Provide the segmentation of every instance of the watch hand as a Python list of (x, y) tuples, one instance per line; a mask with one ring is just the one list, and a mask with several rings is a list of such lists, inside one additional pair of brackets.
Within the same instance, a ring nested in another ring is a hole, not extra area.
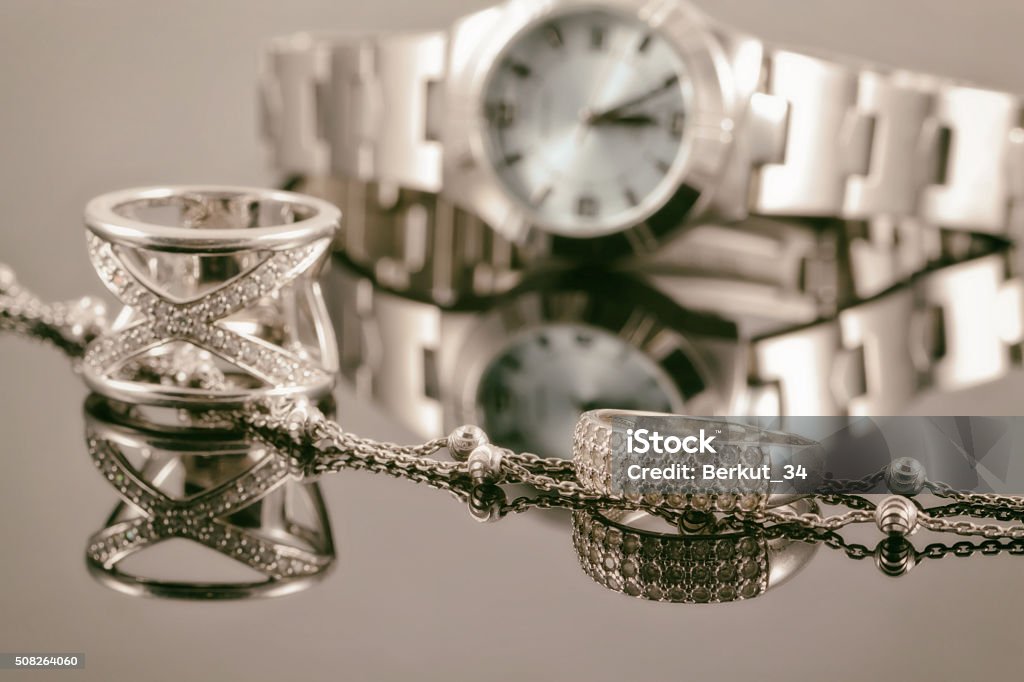
[(657, 124), (657, 119), (647, 114), (627, 114), (608, 117), (604, 117), (599, 120), (592, 122), (592, 125), (620, 125), (624, 126), (637, 127), (653, 125)]
[(652, 89), (639, 95), (626, 100), (612, 107), (596, 113), (592, 112), (587, 114), (586, 118), (586, 122), (591, 125), (595, 125), (607, 120), (618, 118), (626, 110), (636, 105), (646, 101), (669, 89), (678, 82), (678, 76), (672, 75), (659, 85)]

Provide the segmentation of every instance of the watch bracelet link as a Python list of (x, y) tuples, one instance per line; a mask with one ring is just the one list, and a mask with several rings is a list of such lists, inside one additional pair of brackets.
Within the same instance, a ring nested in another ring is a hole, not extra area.
[[(767, 47), (761, 65), (761, 89), (751, 98), (752, 131), (737, 130), (735, 136), (755, 135), (763, 139), (749, 140), (749, 211), (756, 214), (865, 220), (879, 217), (900, 220), (911, 216), (938, 227), (1017, 237), (1020, 232), (1020, 203), (1024, 196), (1024, 102), (1015, 95), (905, 71), (855, 65)], [(415, 35), (312, 39), (307, 36), (279, 39), (270, 48), (262, 79), (263, 130), (277, 168), (284, 173), (318, 176), (335, 175), (430, 193), (442, 192), (441, 106), (447, 56), (447, 35), (439, 32)]]
[(1021, 345), (1024, 340), (1024, 282), (1014, 272), (1014, 249), (1004, 242), (992, 252), (918, 273), (903, 285), (839, 311), (835, 318), (793, 330), (755, 339), (751, 345), (752, 414), (884, 415), (900, 413), (911, 399), (925, 390), (955, 391), (997, 379), (1022, 362)]
[(768, 49), (765, 59), (762, 97), (778, 98), (774, 106), (786, 110), (784, 140), (776, 154), (756, 171), (750, 208), (755, 213), (794, 215), (833, 215), (854, 220), (881, 216), (911, 216), (943, 228), (1017, 237), (1020, 230), (1020, 202), (1024, 197), (1024, 101), (1014, 94), (960, 84), (948, 79), (870, 66), (856, 67), (796, 52)]
[(289, 185), (296, 190), (329, 200), (340, 208), (345, 219), (335, 245), (349, 262), (369, 275), (381, 286), (446, 305), (490, 297), (508, 291), (521, 281), (524, 272), (535, 259), (529, 247), (517, 245), (502, 237), (475, 216), (437, 194), (337, 177), (298, 177)]

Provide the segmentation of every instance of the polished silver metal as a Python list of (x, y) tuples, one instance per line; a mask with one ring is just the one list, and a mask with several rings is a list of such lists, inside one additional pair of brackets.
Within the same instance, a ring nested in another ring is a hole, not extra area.
[(918, 509), (915, 503), (908, 498), (900, 495), (894, 495), (886, 498), (879, 503), (875, 510), (875, 522), (880, 531), (891, 536), (905, 536), (913, 534), (917, 530), (918, 522)]
[[(270, 92), (302, 88), (292, 111), (278, 114), (290, 132), (273, 133), (268, 142), (320, 139), (330, 148), (332, 174), (369, 185), (373, 194), (396, 199), (407, 192), (438, 195), (440, 201), (483, 222), (452, 227), (445, 214), (435, 222), (446, 237), (433, 238), (434, 220), (409, 218), (409, 245), (433, 245), (420, 251), (442, 262), (459, 259), (457, 244), (480, 243), (475, 234), (493, 228), (496, 254), (526, 253), (525, 267), (554, 257), (573, 259), (656, 252), (675, 237), (678, 226), (718, 218), (738, 219), (750, 214), (841, 218), (871, 222), (873, 238), (885, 241), (886, 226), (919, 222), (939, 228), (1016, 236), (1015, 216), (1024, 197), (1024, 110), (1019, 96), (929, 76), (776, 47), (713, 21), (684, 0), (667, 0), (653, 6), (644, 0), (510, 0), (462, 18), (445, 31), (422, 34), (296, 39), (310, 54), (305, 63), (320, 62), (325, 51), (331, 55), (329, 68), (275, 69)], [(539, 215), (507, 190), (486, 150), (485, 88), (514, 42), (531, 28), (581, 8), (608, 10), (644, 22), (682, 56), (694, 91), (685, 138), (685, 162), (674, 165), (669, 185), (605, 237), (579, 233), (589, 248), (566, 251)], [(371, 267), (382, 261), (387, 286), (424, 267), (397, 239), (358, 239), (342, 246)], [(288, 174), (319, 175), (324, 163), (307, 150), (302, 161), (277, 164)], [(869, 282), (880, 266), (870, 252), (859, 254), (857, 265)], [(669, 202), (682, 189), (689, 194), (687, 202)], [(423, 281), (414, 277), (408, 285), (423, 292)], [(877, 284), (867, 284), (865, 296), (882, 290)], [(466, 288), (460, 277), (453, 291)], [(308, 105), (319, 96), (322, 106)]]
[[(545, 252), (507, 240), (486, 225), (480, 218), (457, 206), (443, 195), (332, 176), (311, 176), (296, 179), (294, 189), (329, 200), (341, 208), (345, 217), (345, 228), (338, 236), (336, 247), (349, 260), (363, 269), (385, 288), (428, 298), (442, 305), (450, 305), (462, 299), (486, 298), (508, 291), (522, 281), (525, 269), (546, 260)], [(556, 267), (558, 263), (548, 263), (547, 267)]]
[(473, 452), (479, 447), (488, 443), (488, 438), (485, 432), (478, 426), (471, 424), (466, 424), (458, 427), (451, 432), (448, 437), (448, 446), (451, 453), (455, 459), (464, 460), (468, 459)]
[(928, 389), (946, 391), (961, 389), (1000, 378), (1018, 361), (1014, 351), (1024, 340), (1024, 304), (1019, 277), (1012, 276), (1012, 252), (1004, 244), (993, 252), (919, 274), (906, 285), (840, 311), (835, 319), (759, 338), (752, 343), (754, 360), (752, 371), (761, 402), (751, 413), (880, 415), (900, 413), (915, 396)]
[[(341, 216), (337, 208), (321, 200), (288, 192), (236, 187), (184, 186), (143, 188), (111, 193), (92, 200), (85, 209), (90, 258), (103, 283), (125, 306), (108, 329), (86, 347), (82, 373), (92, 389), (117, 400), (179, 407), (239, 404), (260, 395), (292, 395), (323, 396), (333, 388), (338, 365), (335, 340), (317, 281)], [(139, 366), (184, 353), (215, 365), (227, 380), (198, 386), (172, 381), (153, 382)]]
[[(682, 603), (716, 603), (755, 598), (787, 581), (805, 567), (818, 551), (818, 545), (784, 537), (766, 537), (761, 529), (731, 530), (707, 534), (688, 534), (666, 527), (663, 521), (644, 511), (609, 510), (604, 512), (576, 511), (573, 515), (573, 541), (582, 569), (597, 582), (614, 591), (649, 600)], [(798, 514), (816, 511), (818, 506), (811, 500), (798, 500), (788, 507)]]
[(495, 483), (500, 480), (503, 454), (499, 447), (489, 444), (482, 444), (473, 450), (467, 460), (468, 472), (473, 483), (478, 486)]
[(329, 173), (330, 165), (330, 149), (321, 126), (323, 119), (317, 109), (323, 106), (323, 89), (326, 85), (329, 71), (330, 51), (323, 35), (301, 33), (272, 40), (265, 53), (260, 82), (260, 124), (263, 137), (269, 142), (272, 165), (311, 176)]

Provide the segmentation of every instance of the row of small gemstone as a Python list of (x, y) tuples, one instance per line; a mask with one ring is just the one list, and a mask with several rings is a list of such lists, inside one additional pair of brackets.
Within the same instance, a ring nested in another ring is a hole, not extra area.
[(94, 561), (107, 566), (153, 543), (172, 537), (181, 537), (191, 539), (218, 551), (259, 571), (272, 578), (281, 579), (315, 574), (323, 570), (331, 561), (330, 557), (318, 555), (280, 543), (271, 542), (255, 536), (248, 531), (234, 528), (223, 522), (209, 522), (200, 526), (172, 532), (170, 528), (162, 527), (153, 519), (145, 518), (112, 526), (94, 535), (88, 547), (88, 554)]
[(148, 317), (177, 315), (209, 322), (223, 317), (237, 310), (242, 309), (275, 292), (308, 267), (323, 248), (321, 244), (299, 247), (275, 253), (247, 273), (223, 287), (197, 300), (183, 303), (174, 303), (159, 296), (140, 283), (115, 254), (112, 245), (93, 234), (88, 234), (89, 255), (99, 276), (124, 304), (138, 310)]
[(166, 518), (180, 519), (182, 524), (187, 524), (239, 510), (261, 498), (284, 481), (290, 473), (285, 458), (275, 455), (269, 455), (252, 466), (218, 493), (184, 502), (171, 499), (148, 490), (137, 484), (127, 470), (129, 466), (109, 442), (92, 437), (88, 437), (88, 448), (95, 465), (103, 476), (115, 487), (124, 499), (151, 515), (160, 514)]
[(87, 348), (84, 358), (84, 363), (98, 372), (108, 371), (110, 367), (123, 359), (127, 359), (164, 340), (157, 332), (151, 323), (139, 323), (118, 332), (95, 339)]
[(717, 539), (705, 537), (676, 537), (660, 538), (652, 535), (624, 532), (619, 528), (595, 520), (593, 515), (578, 511), (574, 517), (574, 528), (594, 542), (603, 544), (611, 548), (621, 548), (622, 552), (627, 555), (638, 553), (649, 558), (657, 558), (667, 561), (702, 561), (713, 558), (722, 559), (732, 559), (737, 553), (744, 556), (755, 556), (764, 551), (763, 546), (759, 539), (750, 535)]
[(160, 499), (134, 482), (124, 471), (125, 465), (117, 455), (109, 451), (110, 444), (90, 437), (88, 447), (98, 469), (118, 490), (122, 497), (145, 512), (147, 517), (112, 526), (96, 536), (89, 549), (90, 555), (104, 566), (111, 557), (126, 555), (152, 542), (170, 537), (187, 537), (224, 552), (274, 577), (314, 574), (330, 561), (285, 545), (277, 545), (252, 536), (246, 532), (232, 530), (224, 523), (213, 519), (245, 508), (287, 479), (288, 471), (287, 463), (279, 456), (263, 460), (233, 482), (231, 486), (209, 499), (182, 503), (166, 498)]
[(111, 244), (89, 234), (90, 252), (96, 269), (125, 304), (138, 309), (152, 319), (150, 323), (136, 325), (116, 335), (98, 339), (89, 347), (85, 362), (99, 371), (158, 342), (176, 339), (191, 340), (223, 355), (249, 371), (263, 375), (273, 383), (293, 386), (312, 381), (324, 381), (326, 374), (311, 364), (272, 347), (262, 347), (253, 340), (217, 327), (208, 322), (252, 303), (279, 288), (285, 280), (304, 268), (308, 259), (320, 249), (320, 245), (307, 246), (277, 253), (241, 279), (200, 300), (186, 304), (173, 304), (158, 297), (139, 284), (114, 255)]
[(135, 277), (122, 264), (113, 251), (113, 246), (90, 232), (87, 237), (89, 255), (94, 267), (101, 279), (122, 303), (128, 306), (141, 311), (148, 316), (172, 314), (173, 304), (161, 298), (139, 283)]
[(189, 341), (217, 353), (245, 370), (264, 376), (275, 384), (291, 386), (313, 381), (322, 381), (327, 374), (308, 361), (295, 357), (283, 350), (211, 324), (197, 324), (192, 320), (173, 317), (135, 325), (120, 332), (97, 339), (87, 349), (85, 362), (99, 372), (108, 371), (112, 365), (129, 358), (150, 347), (175, 340)]
[(127, 474), (117, 455), (113, 452), (114, 446), (107, 441), (88, 435), (87, 440), (87, 447), (95, 465), (103, 477), (115, 487), (123, 499), (150, 515), (158, 508), (159, 502), (150, 491), (137, 484), (133, 477)]
[[(606, 540), (597, 540), (578, 521), (587, 514), (578, 511), (573, 519), (578, 522), (572, 536), (582, 569), (597, 582), (611, 589), (635, 596), (643, 596), (650, 599), (681, 602), (703, 602), (730, 601), (757, 596), (767, 588), (767, 562), (765, 547), (751, 537), (734, 540), (685, 540), (681, 538), (668, 542), (626, 533), (619, 545), (610, 545)], [(680, 551), (703, 554), (707, 557), (684, 560), (678, 559)], [(755, 554), (751, 555), (742, 543), (745, 539), (752, 542)], [(733, 546), (732, 553), (727, 556), (715, 556), (725, 552), (723, 543)]]
[(610, 461), (611, 453), (610, 444), (611, 428), (600, 423), (589, 414), (584, 414), (576, 424), (573, 441), (573, 462), (577, 478), (581, 484), (592, 490), (605, 493), (609, 491), (611, 483)]
[(176, 307), (185, 314), (208, 322), (220, 319), (238, 310), (244, 309), (278, 290), (308, 267), (312, 255), (319, 250), (320, 246), (306, 246), (276, 253), (240, 278), (196, 301), (180, 304)]

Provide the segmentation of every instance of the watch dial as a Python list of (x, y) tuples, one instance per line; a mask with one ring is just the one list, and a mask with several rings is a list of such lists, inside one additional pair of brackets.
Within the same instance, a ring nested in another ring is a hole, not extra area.
[(614, 13), (594, 10), (562, 15), (532, 28), (519, 37), (498, 62), (485, 88), (484, 111), (491, 142), (492, 163), (502, 180), (540, 226), (565, 236), (586, 237), (615, 232), (642, 221), (668, 197), (672, 171), (684, 157), (683, 137), (693, 88), (683, 61), (664, 38), (637, 19)]
[(603, 408), (671, 412), (681, 409), (682, 398), (672, 382), (656, 362), (614, 334), (597, 328), (573, 324), (560, 324), (538, 328), (516, 338), (485, 369), (477, 393), (478, 406), (485, 429), (493, 441), (502, 446), (549, 456), (571, 457), (571, 445), (575, 424), (581, 412)]

